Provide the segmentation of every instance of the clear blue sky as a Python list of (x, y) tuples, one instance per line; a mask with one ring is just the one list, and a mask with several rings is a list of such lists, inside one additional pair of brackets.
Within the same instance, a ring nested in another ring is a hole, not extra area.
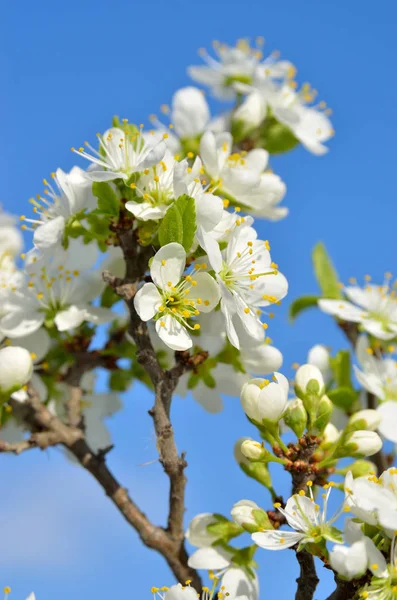
[[(0, 40), (3, 89), (0, 99), (2, 119), (0, 200), (9, 211), (24, 213), (27, 199), (42, 189), (41, 179), (60, 166), (67, 171), (75, 160), (69, 149), (107, 127), (114, 113), (140, 123), (170, 99), (174, 90), (189, 83), (185, 67), (198, 61), (196, 50), (216, 39), (231, 43), (238, 37), (264, 35), (269, 50), (277, 48), (298, 66), (300, 82), (309, 81), (334, 110), (335, 137), (329, 154), (319, 159), (300, 149), (273, 162), (288, 185), (289, 218), (277, 224), (259, 223), (260, 234), (271, 240), (273, 257), (290, 281), (290, 296), (269, 330), (277, 346), (285, 353), (285, 373), (289, 374), (292, 361), (303, 362), (310, 346), (318, 341), (336, 347), (343, 342), (326, 316), (309, 312), (291, 327), (286, 317), (286, 304), (300, 294), (317, 292), (310, 265), (310, 250), (316, 241), (324, 239), (345, 281), (349, 276), (369, 273), (378, 278), (394, 266), (397, 207), (396, 152), (396, 6), (390, 1), (375, 5), (367, 0), (334, 3), (309, 0), (259, 0), (189, 3), (179, 0), (138, 2), (122, 0), (18, 3), (4, 0)], [(0, 456), (0, 585), (12, 585), (14, 600), (22, 600), (34, 589), (39, 600), (146, 598), (152, 585), (168, 585), (172, 580), (161, 558), (143, 548), (90, 476), (65, 460), (59, 451), (33, 452), (17, 457)], [(232, 444), (240, 435), (253, 435), (236, 398), (228, 401), (222, 415), (208, 416), (191, 400), (174, 400), (173, 416), (179, 448), (187, 451), (189, 484), (187, 519), (202, 511), (228, 512), (234, 502), (247, 496), (267, 508), (270, 500), (257, 485), (248, 481), (233, 463)], [(110, 424), (117, 446), (109, 458), (114, 472), (155, 522), (164, 523), (166, 482), (156, 462), (156, 451), (151, 422), (146, 412), (152, 401), (147, 393), (135, 387), (125, 398), (125, 409)], [(297, 568), (293, 553), (258, 552), (263, 598), (292, 599)], [(328, 573), (315, 598), (321, 600), (332, 587)], [(276, 475), (276, 488), (287, 494), (288, 480)]]

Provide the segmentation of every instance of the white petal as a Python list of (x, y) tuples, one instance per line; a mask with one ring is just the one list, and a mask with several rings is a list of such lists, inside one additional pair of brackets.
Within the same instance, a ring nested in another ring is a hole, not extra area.
[(379, 432), (387, 439), (397, 444), (397, 401), (388, 401), (383, 403), (377, 408), (377, 412), (381, 415), (382, 420), (378, 428)]
[(281, 352), (276, 348), (266, 343), (263, 343), (259, 345), (252, 344), (252, 347), (248, 347), (242, 346), (240, 351), (241, 353), (241, 358), (244, 368), (251, 374), (263, 375), (271, 373), (280, 369), (283, 362), (283, 357)]
[(65, 220), (63, 216), (59, 216), (37, 227), (34, 233), (33, 240), (35, 247), (39, 250), (45, 250), (61, 242), (65, 228)]
[(365, 541), (361, 540), (354, 543), (349, 547), (341, 545), (335, 546), (330, 553), (330, 563), (332, 568), (340, 575), (348, 579), (351, 579), (366, 572), (368, 562), (365, 545)]
[(191, 567), (195, 569), (203, 569), (212, 570), (223, 569), (229, 566), (230, 562), (230, 554), (220, 548), (207, 547), (205, 548), (200, 548), (189, 557), (188, 564)]
[(210, 118), (210, 113), (208, 104), (202, 91), (192, 86), (190, 86), (178, 90), (173, 96), (172, 109), (172, 120), (176, 133), (181, 137), (194, 137), (203, 132)]
[(320, 299), (318, 302), (320, 309), (327, 313), (340, 318), (347, 321), (356, 322), (361, 322), (363, 319), (363, 310), (358, 308), (349, 302), (343, 300), (329, 299)]
[(287, 502), (285, 508), (284, 513), (290, 526), (301, 531), (306, 531), (310, 528), (308, 527), (317, 525), (318, 521), (318, 511), (314, 502), (306, 496), (302, 496), (295, 494)]
[(47, 354), (50, 348), (51, 344), (51, 339), (49, 335), (45, 329), (42, 328), (27, 336), (23, 337), (19, 337), (17, 342), (12, 342), (12, 345), (16, 345), (21, 346), (27, 349), (30, 353), (34, 353), (36, 356), (33, 362), (38, 363), (42, 361)]
[(203, 193), (198, 196), (195, 203), (196, 209), (197, 225), (203, 227), (205, 231), (211, 231), (217, 226), (221, 219), (223, 214), (223, 203), (221, 198), (210, 193)]
[(85, 320), (86, 320), (95, 324), (104, 324), (109, 322), (116, 317), (115, 313), (111, 309), (97, 306), (89, 305), (85, 307)]
[(55, 317), (54, 322), (57, 327), (58, 331), (68, 331), (75, 328), (80, 326), (86, 319), (86, 312), (85, 308), (79, 308), (73, 305), (68, 308), (67, 310), (59, 311)]
[(269, 153), (265, 150), (260, 148), (250, 150), (244, 158), (246, 166), (251, 169), (252, 169), (258, 173), (262, 173), (265, 169), (267, 165), (269, 157)]
[(143, 287), (139, 289), (134, 298), (134, 306), (140, 318), (144, 321), (152, 319), (157, 312), (162, 300), (157, 288), (153, 283), (145, 283)]
[(44, 322), (44, 314), (39, 312), (23, 312), (19, 310), (10, 313), (1, 319), (0, 324), (0, 331), (6, 336), (13, 338), (23, 337), (31, 334), (38, 330)]
[(165, 214), (169, 206), (165, 205), (154, 206), (148, 202), (139, 203), (132, 201), (128, 201), (125, 206), (126, 209), (139, 219), (144, 221), (151, 220), (158, 220), (162, 218)]
[(224, 586), (226, 591), (233, 600), (240, 596), (244, 596), (251, 600), (257, 600), (259, 596), (259, 584), (256, 575), (254, 579), (249, 576), (246, 571), (240, 568), (235, 568), (233, 567), (228, 569), (222, 578), (221, 582), (221, 586)]
[(167, 150), (166, 144), (162, 141), (156, 144), (149, 152), (144, 159), (138, 166), (140, 171), (151, 167), (158, 164), (163, 158)]
[(182, 586), (179, 582), (178, 584), (171, 586), (167, 591), (164, 596), (164, 600), (197, 600), (198, 595), (196, 591), (193, 587), (187, 586)]
[(349, 300), (367, 310), (369, 306), (370, 296), (366, 290), (361, 288), (357, 286), (348, 286), (344, 288), (344, 291)]
[(193, 398), (208, 412), (212, 414), (217, 414), (223, 410), (223, 402), (218, 390), (207, 387), (204, 383), (200, 382), (192, 391)]
[(293, 546), (298, 543), (304, 538), (304, 534), (296, 532), (274, 530), (270, 531), (260, 532), (252, 534), (252, 540), (260, 547), (269, 550), (282, 550)]
[(184, 271), (186, 262), (186, 253), (182, 245), (175, 243), (171, 243), (162, 247), (154, 256), (150, 269), (151, 276), (155, 284), (162, 289), (167, 289), (172, 286), (176, 286), (180, 280)]
[[(196, 302), (196, 308), (201, 312), (207, 313), (213, 310), (217, 305), (220, 299), (220, 291), (219, 286), (213, 277), (207, 273), (203, 272), (192, 275), (193, 279), (198, 284), (190, 289), (189, 298)], [(199, 305), (197, 302), (197, 297), (202, 301)]]
[(177, 351), (182, 351), (191, 348), (193, 344), (190, 336), (185, 327), (170, 315), (167, 315), (163, 318), (161, 318), (156, 321), (156, 332), (164, 343), (170, 348)]

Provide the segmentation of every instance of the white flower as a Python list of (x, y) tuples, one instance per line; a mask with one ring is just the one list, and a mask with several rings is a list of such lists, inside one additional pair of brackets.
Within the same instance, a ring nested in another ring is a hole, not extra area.
[[(92, 192), (92, 182), (79, 167), (73, 167), (69, 174), (59, 169), (51, 175), (57, 188), (54, 188), (45, 178), (43, 182), (46, 187), (43, 196), (38, 196), (30, 200), (35, 214), (35, 218), (20, 217), (23, 222), (32, 224), (34, 233), (33, 239), (35, 247), (40, 251), (47, 251), (62, 242), (66, 225), (75, 219), (81, 217), (85, 211), (90, 211), (94, 209), (97, 201)], [(28, 227), (23, 226), (26, 230)]]
[[(4, 253), (0, 255), (0, 319), (6, 315), (12, 306), (13, 300), (14, 292), (24, 284), (24, 274), (16, 268), (13, 258), (8, 254)], [(5, 338), (0, 329), (0, 342)]]
[(150, 140), (144, 137), (141, 131), (131, 134), (116, 127), (109, 129), (102, 135), (97, 135), (100, 146), (100, 151), (95, 150), (87, 141), (85, 145), (93, 154), (88, 153), (82, 148), (72, 150), (90, 161), (95, 166), (87, 172), (87, 176), (93, 181), (110, 181), (119, 178), (126, 180), (134, 173), (138, 172), (157, 164), (162, 160), (166, 151), (166, 146), (163, 140), (157, 141), (154, 137)]
[(353, 514), (365, 523), (372, 525), (380, 525), (386, 529), (391, 531), (391, 538), (397, 527), (397, 479), (396, 475), (397, 471), (394, 467), (384, 472), (378, 480), (375, 476), (365, 477), (361, 477), (354, 479), (352, 473), (348, 472), (345, 478), (344, 486), (345, 490), (345, 500), (350, 509)]
[(267, 165), (268, 153), (262, 149), (255, 149), (243, 154), (232, 153), (233, 138), (231, 134), (227, 132), (215, 134), (207, 130), (202, 137), (200, 143), (200, 155), (205, 171), (210, 177), (212, 186), (217, 187), (218, 191), (226, 193), (237, 200), (247, 198), (255, 188), (259, 186), (262, 174)]
[(280, 373), (275, 373), (274, 377), (275, 381), (270, 382), (265, 379), (253, 379), (243, 385), (240, 398), (243, 409), (249, 418), (260, 424), (264, 421), (277, 422), (280, 420), (287, 406), (289, 385), (286, 377)]
[(259, 506), (255, 502), (248, 500), (241, 500), (234, 504), (231, 510), (231, 515), (234, 521), (241, 526), (250, 525), (257, 527), (257, 523), (252, 513), (253, 510), (261, 510)]
[(319, 368), (310, 364), (306, 364), (299, 367), (296, 373), (295, 378), (295, 384), (304, 394), (308, 393), (312, 391), (311, 386), (315, 392), (318, 396), (322, 396), (324, 391), (325, 386), (323, 377), (321, 372)]
[(263, 458), (266, 452), (263, 445), (255, 440), (249, 439), (244, 439), (240, 446), (241, 454), (246, 458), (253, 461), (258, 461)]
[(1, 205), (0, 207), (0, 256), (4, 254), (12, 256), (17, 256), (20, 252), (23, 246), (23, 242), (21, 234), (16, 225), (16, 219), (11, 215), (2, 211)]
[(311, 488), (309, 488), (310, 492), (310, 498), (306, 496), (302, 493), (293, 495), (287, 502), (284, 510), (281, 505), (277, 504), (278, 509), (285, 517), (290, 527), (296, 530), (292, 532), (281, 530), (271, 530), (252, 534), (252, 539), (259, 547), (270, 550), (279, 550), (292, 547), (296, 544), (303, 545), (309, 543), (318, 541), (322, 538), (339, 543), (343, 542), (338, 530), (330, 526), (340, 515), (340, 511), (329, 520), (326, 519), (327, 504), (331, 488), (328, 489), (324, 500), (323, 509), (320, 514), (320, 508), (314, 501)]
[(30, 381), (33, 370), (33, 364), (31, 355), (25, 348), (8, 346), (4, 348), (0, 349), (0, 393), (4, 396), (16, 391)]
[(199, 548), (211, 546), (211, 544), (217, 540), (219, 536), (208, 531), (208, 526), (217, 522), (212, 513), (202, 513), (195, 516), (191, 521), (185, 535), (190, 544)]
[(224, 44), (214, 43), (214, 50), (218, 59), (213, 58), (203, 49), (199, 51), (200, 55), (207, 64), (206, 66), (191, 66), (188, 70), (190, 77), (197, 82), (210, 86), (212, 94), (221, 99), (233, 99), (237, 92), (252, 82), (257, 68), (267, 72), (269, 77), (280, 78), (291, 69), (291, 63), (284, 61), (277, 61), (277, 53), (271, 54), (267, 59), (262, 61), (262, 53), (260, 49), (264, 41), (258, 37), (256, 47), (251, 47), (246, 39), (239, 40), (234, 48)]
[(379, 557), (379, 565), (375, 563), (376, 569), (369, 567), (375, 576), (370, 583), (361, 588), (360, 593), (360, 597), (369, 599), (370, 600), (393, 600), (396, 596), (397, 556), (396, 537), (393, 537), (390, 550), (390, 555), (389, 564), (387, 564), (383, 556)]
[(208, 312), (214, 309), (219, 301), (219, 288), (214, 279), (207, 273), (200, 273), (197, 268), (192, 274), (182, 278), (186, 262), (186, 252), (180, 244), (172, 243), (161, 248), (153, 258), (150, 269), (151, 277), (154, 283), (146, 283), (137, 293), (134, 299), (134, 305), (141, 319), (147, 321), (154, 318), (156, 322), (156, 332), (166, 345), (175, 350), (185, 350), (191, 348), (193, 344), (192, 340), (187, 330), (199, 329), (199, 325), (191, 325), (188, 320), (202, 312)]
[(325, 312), (345, 321), (360, 323), (365, 331), (377, 338), (384, 340), (392, 339), (397, 333), (397, 299), (393, 291), (390, 292), (390, 287), (388, 281), (381, 286), (373, 285), (366, 285), (364, 289), (357, 286), (348, 286), (343, 290), (350, 301), (331, 299), (320, 299), (318, 302), (319, 307)]
[[(231, 600), (257, 600), (259, 593), (258, 579), (250, 577), (242, 568), (231, 568), (227, 570), (220, 583), (223, 593)], [(161, 588), (152, 588), (151, 592), (161, 600), (197, 600), (198, 597), (202, 600), (212, 600), (217, 597), (215, 586), (211, 591), (208, 587), (204, 587), (201, 596), (196, 591), (190, 584), (186, 585), (176, 584), (169, 588), (165, 587)]]
[(155, 115), (149, 119), (161, 133), (167, 133), (166, 143), (172, 152), (179, 152), (182, 144), (191, 142), (195, 143), (210, 123), (210, 112), (208, 104), (202, 91), (197, 88), (192, 86), (188, 86), (177, 90), (173, 96), (172, 100), (171, 111), (168, 106), (162, 106), (162, 112), (169, 114), (169, 118), (172, 126), (171, 130), (160, 122)]
[(307, 358), (307, 363), (316, 367), (320, 370), (324, 380), (325, 385), (330, 381), (332, 374), (330, 364), (330, 355), (329, 351), (325, 346), (321, 344), (317, 344), (312, 347), (309, 351)]
[(59, 331), (68, 331), (79, 326), (86, 320), (98, 324), (108, 322), (114, 317), (111, 310), (91, 305), (90, 302), (100, 294), (104, 286), (98, 273), (87, 272), (85, 268), (94, 265), (97, 259), (97, 251), (94, 245), (83, 246), (79, 241), (74, 241), (69, 244), (68, 250), (60, 250), (48, 267), (42, 265), (34, 256), (31, 264), (27, 266), (27, 281), (25, 290), (18, 289), (14, 290), (8, 313), (0, 319), (0, 331), (5, 335), (11, 338), (23, 337), (37, 331), (45, 321), (52, 321)]
[(235, 229), (225, 250), (222, 255), (219, 247), (208, 252), (208, 257), (220, 285), (221, 299), (221, 309), (225, 318), (227, 335), (230, 341), (235, 347), (240, 348), (240, 342), (237, 328), (239, 322), (249, 336), (255, 340), (257, 344), (263, 342), (263, 329), (268, 327), (260, 322), (259, 316), (261, 313), (260, 308), (279, 301), (286, 295), (288, 287), (286, 279), (277, 269), (277, 265), (271, 262), (268, 242), (256, 239), (256, 232), (252, 227), (240, 226)]
[(240, 349), (240, 355), (241, 361), (246, 371), (252, 375), (265, 375), (277, 371), (281, 368), (283, 361), (282, 353), (278, 349), (266, 342), (259, 344), (255, 344), (253, 339), (250, 346), (246, 346), (242, 345)]
[(278, 221), (288, 215), (288, 208), (278, 206), (283, 199), (287, 190), (286, 185), (279, 176), (271, 172), (265, 172), (260, 174), (260, 178), (259, 185), (254, 188), (248, 195), (241, 194), (238, 201), (243, 205), (246, 211), (257, 217), (273, 221)]

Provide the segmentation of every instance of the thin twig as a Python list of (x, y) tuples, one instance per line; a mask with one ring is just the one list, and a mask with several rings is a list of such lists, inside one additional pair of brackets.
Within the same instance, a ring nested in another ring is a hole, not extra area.
[(313, 598), (317, 585), (319, 582), (317, 575), (313, 556), (305, 550), (295, 553), (300, 567), (300, 574), (296, 581), (298, 585), (294, 600), (310, 600)]

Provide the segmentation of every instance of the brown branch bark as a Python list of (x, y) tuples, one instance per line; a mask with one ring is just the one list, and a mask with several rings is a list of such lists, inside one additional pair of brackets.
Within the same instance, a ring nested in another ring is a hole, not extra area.
[(360, 583), (352, 581), (345, 581), (339, 578), (335, 575), (336, 588), (330, 596), (328, 596), (326, 600), (354, 600), (357, 590), (360, 586)]
[(296, 581), (298, 585), (294, 600), (311, 600), (313, 597), (317, 586), (319, 582), (315, 567), (314, 558), (310, 553), (305, 550), (295, 553), (300, 567), (300, 574)]
[(0, 451), (18, 453), (34, 447), (44, 448), (59, 444), (73, 454), (83, 468), (90, 472), (125, 519), (138, 533), (143, 543), (163, 555), (178, 581), (184, 582), (188, 579), (192, 580), (193, 585), (200, 589), (201, 582), (196, 572), (187, 566), (187, 554), (182, 543), (170, 534), (168, 530), (152, 524), (148, 518), (131, 498), (128, 492), (117, 480), (108, 467), (103, 453), (94, 454), (84, 437), (84, 433), (79, 427), (64, 423), (56, 416), (50, 413), (34, 389), (29, 388), (29, 398), (22, 406), (12, 401), (13, 406), (23, 419), (32, 432), (31, 438), (17, 444), (0, 443)]

